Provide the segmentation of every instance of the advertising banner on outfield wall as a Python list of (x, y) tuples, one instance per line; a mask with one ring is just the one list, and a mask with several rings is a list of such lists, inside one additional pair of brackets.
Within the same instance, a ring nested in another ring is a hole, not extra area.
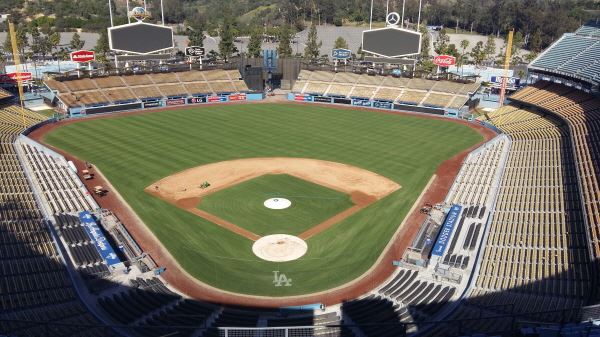
[(208, 102), (226, 102), (228, 101), (228, 97), (226, 96), (209, 96), (207, 99)]
[(309, 95), (304, 95), (298, 94), (294, 96), (294, 100), (296, 101), (303, 102), (311, 102), (313, 101), (313, 97)]
[(371, 107), (371, 105), (372, 105), (370, 100), (358, 99), (353, 99), (352, 101), (352, 105), (359, 106), (367, 107)]
[(229, 101), (245, 101), (246, 99), (246, 94), (242, 93), (240, 94), (233, 94), (229, 95)]
[(166, 101), (166, 104), (167, 106), (180, 105), (186, 104), (186, 100), (182, 98), (180, 99), (170, 99)]
[(328, 97), (320, 96), (314, 96), (313, 99), (314, 102), (327, 103), (331, 103), (332, 101), (332, 99)]
[(160, 101), (151, 101), (149, 102), (143, 102), (144, 108), (151, 108), (160, 107), (161, 105)]
[(98, 107), (91, 108), (89, 107), (84, 110), (80, 112), (83, 113), (90, 115), (91, 114), (112, 112), (130, 110), (139, 109), (143, 108), (141, 103), (133, 103), (131, 104), (125, 104), (108, 106)]
[(391, 102), (374, 101), (373, 103), (373, 107), (377, 108), (386, 109), (392, 109), (393, 105)]
[(351, 100), (350, 99), (342, 98), (334, 98), (333, 101), (333, 103), (342, 104), (346, 104), (350, 105), (351, 104)]
[(437, 115), (444, 115), (445, 111), (442, 109), (423, 107), (416, 106), (412, 105), (400, 104), (394, 104), (394, 109), (397, 110), (409, 111), (416, 112), (432, 114)]
[(207, 97), (203, 96), (204, 97), (196, 97), (188, 98), (188, 104), (193, 104), (206, 103), (207, 101)]

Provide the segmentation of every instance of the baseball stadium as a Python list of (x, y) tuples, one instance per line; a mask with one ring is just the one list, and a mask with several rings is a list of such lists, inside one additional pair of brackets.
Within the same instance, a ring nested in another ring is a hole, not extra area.
[[(14, 87), (0, 92), (0, 336), (193, 336), (260, 337), (531, 336), (600, 336), (600, 178), (600, 24), (593, 20), (554, 41), (528, 64), (525, 84), (506, 91), (508, 76), (504, 75), (498, 107), (480, 108), (481, 79), (407, 76), (407, 58), (421, 48), (421, 35), (396, 25), (388, 14), (388, 27), (366, 31), (362, 37), (365, 51), (373, 54), (367, 69), (334, 50), (334, 63), (316, 65), (265, 50), (260, 58), (240, 57), (225, 63), (203, 64), (204, 48), (189, 51), (190, 58), (200, 55), (197, 61), (155, 67), (131, 66), (139, 61), (166, 59), (163, 52), (173, 47), (173, 32), (164, 26), (144, 22), (144, 7), (132, 9), (133, 22), (107, 29), (116, 67), (99, 71), (86, 68), (44, 75), (42, 83), (53, 114), (43, 114), (23, 104), (23, 86), (18, 69)], [(155, 37), (146, 44), (133, 43), (132, 37)], [(384, 72), (391, 63), (403, 71)], [(18, 67), (18, 50), (12, 55)]]

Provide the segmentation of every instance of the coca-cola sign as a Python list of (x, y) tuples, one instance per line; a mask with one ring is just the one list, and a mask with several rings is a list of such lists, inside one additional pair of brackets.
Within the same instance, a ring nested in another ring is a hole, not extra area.
[(441, 67), (447, 67), (452, 66), (456, 64), (456, 59), (454, 56), (446, 55), (440, 55), (435, 57), (433, 63)]
[(76, 62), (83, 63), (93, 61), (95, 58), (95, 53), (94, 51), (80, 50), (70, 53), (70, 55), (71, 61)]

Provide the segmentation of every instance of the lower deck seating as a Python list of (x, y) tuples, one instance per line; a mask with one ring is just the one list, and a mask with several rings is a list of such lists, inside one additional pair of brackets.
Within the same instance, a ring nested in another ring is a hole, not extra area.
[[(467, 302), (468, 306), (478, 307), (493, 314), (513, 313), (538, 320), (571, 319), (569, 310), (583, 306), (591, 289), (591, 278), (583, 218), (574, 159), (572, 154), (568, 129), (564, 123), (553, 117), (515, 106), (508, 105), (482, 118), (493, 124), (511, 137), (512, 141), (493, 217), (489, 227), (489, 233), (477, 279)], [(457, 318), (471, 309), (456, 312), (452, 317)], [(542, 313), (549, 310), (567, 310), (563, 313)], [(497, 322), (484, 331), (492, 331), (498, 327)], [(479, 329), (478, 322), (473, 322), (472, 327)]]
[[(56, 245), (48, 223), (44, 219), (19, 160), (14, 139), (24, 128), (44, 120), (43, 116), (17, 107), (3, 106), (0, 110), (0, 304), (0, 334), (12, 336), (40, 336), (46, 334), (58, 336), (110, 336), (112, 331), (96, 327), (99, 323), (80, 302)], [(47, 322), (59, 323), (50, 327)]]

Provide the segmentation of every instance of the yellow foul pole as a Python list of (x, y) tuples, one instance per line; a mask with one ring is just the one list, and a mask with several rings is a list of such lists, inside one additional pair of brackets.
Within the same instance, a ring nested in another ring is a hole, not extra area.
[(13, 54), (13, 58), (15, 66), (16, 80), (18, 88), (20, 105), (21, 107), (21, 115), (24, 128), (27, 128), (26, 122), (24, 114), (24, 108), (23, 104), (24, 98), (23, 88), (21, 78), (21, 69), (20, 54), (18, 48), (17, 40), (16, 38), (16, 34), (13, 23), (9, 21), (9, 32), (11, 40)]
[(512, 53), (512, 46), (514, 30), (510, 30), (508, 35), (506, 51), (505, 57), (504, 68), (504, 73), (502, 79), (500, 95), (500, 106), (503, 106), (504, 104), (506, 89), (507, 85), (510, 62), (511, 57)]

